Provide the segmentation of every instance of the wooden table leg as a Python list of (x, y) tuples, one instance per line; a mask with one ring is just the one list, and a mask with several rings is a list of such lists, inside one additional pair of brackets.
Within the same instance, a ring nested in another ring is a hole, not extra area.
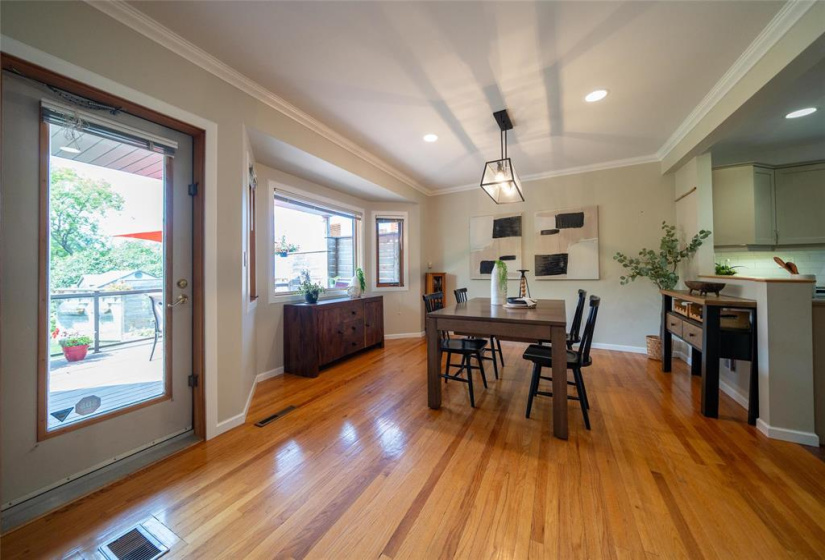
[(554, 355), (552, 360), (553, 396), (553, 429), (555, 437), (561, 439), (568, 439), (568, 431), (567, 374), (566, 345), (566, 333), (564, 327), (552, 327), (551, 340)]
[(439, 334), (437, 328), (437, 321), (435, 318), (427, 317), (426, 322), (427, 354), (427, 374), (428, 396), (428, 406), (432, 409), (439, 409), (441, 405), (441, 386), (439, 374), (441, 359), (441, 353), (439, 341)]
[(701, 376), (702, 372), (702, 352), (691, 346), (690, 345), (691, 359), (691, 375), (696, 376)]
[(672, 297), (668, 295), (662, 295), (662, 306), (660, 324), (660, 336), (662, 344), (662, 353), (661, 372), (670, 372), (672, 368), (672, 334), (667, 329), (667, 314), (671, 309)]
[(704, 306), (704, 321), (702, 351), (702, 383), (701, 406), (702, 413), (707, 417), (718, 418), (719, 390), (720, 331), (720, 308), (715, 306)]

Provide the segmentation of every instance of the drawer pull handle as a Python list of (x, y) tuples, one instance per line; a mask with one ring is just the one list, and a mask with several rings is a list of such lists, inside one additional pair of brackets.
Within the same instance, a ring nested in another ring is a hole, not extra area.
[(354, 327), (353, 325), (352, 330), (355, 331), (356, 329), (355, 325)]
[(352, 342), (352, 346), (356, 346), (358, 344), (356, 342)]
[(344, 334), (343, 331), (339, 330), (338, 329), (338, 334)]

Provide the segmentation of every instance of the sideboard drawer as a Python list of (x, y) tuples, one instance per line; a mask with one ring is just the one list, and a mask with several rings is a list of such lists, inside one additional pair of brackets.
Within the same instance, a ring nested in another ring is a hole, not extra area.
[(668, 331), (681, 338), (683, 334), (683, 327), (684, 321), (670, 314), (666, 315), (666, 327)]
[(683, 324), (682, 339), (684, 340), (692, 346), (699, 350), (702, 350), (703, 329), (699, 327), (686, 322)]

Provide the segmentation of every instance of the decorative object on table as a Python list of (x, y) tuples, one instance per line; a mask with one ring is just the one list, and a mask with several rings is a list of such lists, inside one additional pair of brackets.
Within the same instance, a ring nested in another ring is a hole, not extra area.
[(700, 296), (704, 296), (713, 292), (718, 297), (721, 291), (726, 285), (725, 283), (721, 283), (700, 281), (685, 281), (685, 285), (689, 288), (689, 293), (692, 295), (694, 291), (698, 291)]
[(307, 269), (301, 272), (301, 282), (298, 287), (298, 292), (304, 296), (306, 303), (313, 304), (317, 303), (319, 295), (325, 291), (321, 284), (312, 282), (310, 276), (309, 270)]
[(537, 307), (537, 300), (527, 297), (521, 297), (517, 298), (507, 298), (507, 301), (504, 305), (505, 308), (512, 309), (531, 309)]
[(93, 339), (89, 336), (80, 334), (75, 331), (62, 331), (56, 327), (52, 332), (52, 337), (58, 340), (58, 343), (61, 347), (65, 359), (69, 362), (73, 362), (82, 361), (87, 355), (89, 345), (93, 343)]
[(275, 241), (274, 246), (274, 252), (281, 257), (287, 257), (291, 253), (298, 251), (301, 246), (288, 242), (285, 235), (283, 235), (280, 240)]
[(599, 241), (598, 206), (581, 207), (557, 211), (541, 211), (535, 213), (534, 228), (535, 276), (537, 280), (550, 279), (599, 279)]
[(485, 279), (490, 278), (493, 271), (494, 263), (499, 260), (506, 262), (511, 273), (511, 279), (518, 279), (517, 270), (522, 268), (522, 213), (497, 216), (478, 216), (470, 218), (470, 278), (475, 279)]
[[(658, 252), (651, 249), (641, 249), (637, 257), (630, 257), (618, 251), (613, 258), (629, 271), (626, 276), (620, 276), (620, 284), (625, 285), (637, 278), (648, 278), (661, 290), (673, 290), (680, 279), (676, 271), (679, 264), (693, 257), (711, 232), (707, 230), (700, 230), (687, 245), (680, 249), (676, 234), (675, 227), (663, 222), (661, 228), (664, 232)], [(661, 360), (661, 335), (647, 335), (648, 359)], [(665, 325), (660, 325), (661, 332)]]
[(522, 191), (521, 182), (508, 155), (507, 132), (514, 128), (506, 109), (492, 113), (500, 129), (501, 159), (486, 162), (480, 186), (491, 198), (496, 204), (502, 204), (524, 202), (524, 197)]
[(507, 300), (507, 289), (508, 271), (506, 263), (498, 259), (494, 264), (494, 270), (492, 275), (491, 288), (491, 304), (496, 306), (505, 304)]
[(715, 263), (715, 274), (719, 276), (733, 276), (737, 274), (736, 268), (740, 268), (740, 266), (732, 266), (728, 263), (723, 264), (719, 263)]
[(525, 269), (521, 269), (517, 271), (522, 274), (519, 281), (519, 297), (521, 298), (530, 297), (529, 285), (528, 284), (526, 274), (529, 270)]
[(446, 287), (447, 289), (446, 273), (442, 272), (429, 272), (425, 274), (425, 294), (430, 294), (439, 292), (443, 293), (447, 293)]
[(366, 290), (366, 283), (364, 273), (362, 269), (359, 267), (355, 269), (355, 274), (352, 278), (348, 286), (347, 291), (348, 296), (352, 299), (360, 298)]

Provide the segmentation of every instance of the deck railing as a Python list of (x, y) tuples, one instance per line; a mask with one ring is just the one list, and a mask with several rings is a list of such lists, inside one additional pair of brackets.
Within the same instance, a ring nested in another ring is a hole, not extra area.
[[(100, 290), (69, 292), (62, 292), (49, 294), (51, 301), (55, 301), (79, 299), (91, 299), (92, 305), (93, 353), (100, 353), (101, 348), (113, 347), (136, 342), (153, 339), (154, 335), (140, 338), (136, 338), (124, 341), (110, 342), (101, 344), (100, 328), (101, 308), (100, 303), (102, 298), (121, 297), (145, 294), (163, 294), (162, 288), (147, 288), (141, 289), (112, 291)], [(59, 355), (59, 353), (54, 353), (51, 355)]]

